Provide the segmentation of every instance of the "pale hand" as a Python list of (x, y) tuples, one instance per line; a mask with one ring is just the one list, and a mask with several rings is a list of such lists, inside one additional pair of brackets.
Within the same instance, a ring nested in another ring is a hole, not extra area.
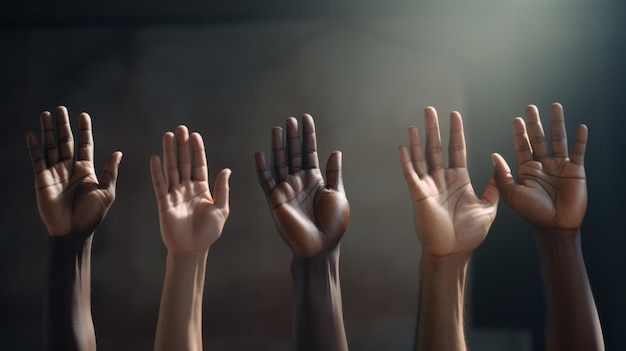
[(152, 156), (150, 164), (153, 185), (158, 204), (161, 235), (169, 254), (177, 255), (206, 250), (219, 238), (229, 214), (229, 191), (228, 180), (231, 173), (229, 169), (222, 170), (218, 175), (215, 182), (215, 200), (211, 194), (208, 182), (208, 169), (203, 140), (199, 133), (189, 134), (187, 127), (179, 126), (176, 130), (176, 135), (170, 132), (163, 134), (164, 177), (160, 157)]

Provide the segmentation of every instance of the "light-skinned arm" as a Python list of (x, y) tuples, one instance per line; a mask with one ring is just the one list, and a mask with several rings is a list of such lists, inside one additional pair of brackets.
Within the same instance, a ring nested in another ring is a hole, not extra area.
[(213, 197), (209, 188), (208, 177), (208, 169), (204, 145), (201, 135), (195, 132), (190, 135), (187, 126), (177, 126), (175, 133), (170, 132), (163, 134), (163, 166), (158, 156), (152, 156), (150, 163), (153, 186), (158, 206), (161, 236), (167, 250), (165, 278), (162, 293), (154, 349), (158, 351), (202, 350), (202, 306), (207, 258), (210, 247), (220, 237), (229, 213), (229, 187), (228, 182), (231, 172), (228, 168), (223, 170), (216, 177)]
[(537, 107), (532, 105), (526, 107), (525, 120), (519, 117), (513, 120), (513, 133), (517, 163), (517, 182), (513, 177), (509, 166), (499, 153), (493, 155), (496, 182), (504, 201), (533, 226), (543, 273), (547, 304), (547, 350), (586, 350), (604, 350), (603, 336), (582, 253), (580, 238), (580, 229), (587, 206), (587, 194), (584, 161), (588, 132), (586, 125), (579, 125), (571, 154), (569, 154), (563, 108), (556, 102), (550, 109), (551, 156), (547, 143)]
[(408, 129), (410, 151), (402, 145), (398, 149), (404, 175), (408, 185), (414, 208), (415, 229), (421, 245), (419, 310), (416, 349), (421, 351), (438, 350), (466, 350), (464, 327), (464, 300), (467, 269), (472, 252), (484, 240), (496, 214), (499, 195), (492, 177), (480, 199), (476, 196), (471, 184), (467, 167), (465, 141), (461, 115), (457, 112), (450, 113), (450, 135), (448, 148), (449, 166), (445, 168), (437, 112), (433, 107), (427, 107), (424, 111), (426, 141), (425, 149), (422, 145), (418, 129), (414, 126)]
[(54, 121), (50, 112), (46, 111), (41, 114), (43, 149), (34, 133), (29, 132), (26, 138), (32, 161), (35, 175), (35, 187), (39, 212), (48, 233), (46, 288), (44, 303), (44, 350), (96, 350), (95, 332), (91, 312), (90, 280), (91, 246), (94, 232), (98, 224), (102, 221), (114, 200), (117, 175), (122, 156), (120, 152), (113, 153), (104, 166), (104, 170), (99, 179), (95, 175), (93, 151), (94, 147), (91, 120), (87, 113), (80, 113), (78, 143), (76, 151), (68, 113), (66, 107), (60, 106), (56, 108)]
[(256, 165), (260, 182), (267, 198), (269, 207), (279, 233), (294, 253), (291, 268), (293, 283), (293, 350), (304, 351), (343, 351), (348, 350), (343, 318), (339, 270), (339, 243), (348, 225), (350, 211), (343, 185), (340, 152), (336, 151), (331, 154), (326, 165), (326, 182), (322, 176), (319, 166), (314, 120), (310, 115), (303, 115), (302, 120), (302, 139), (300, 139), (297, 120), (293, 117), (287, 120), (286, 140), (280, 127), (272, 128), (272, 148), (273, 156), (272, 171), (268, 168), (264, 155), (260, 151), (255, 155)]

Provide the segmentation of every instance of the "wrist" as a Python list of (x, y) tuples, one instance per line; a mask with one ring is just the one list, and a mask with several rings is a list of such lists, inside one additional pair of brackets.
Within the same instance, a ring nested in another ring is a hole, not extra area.
[(74, 257), (78, 257), (78, 256), (89, 259), (91, 251), (93, 238), (93, 233), (86, 235), (49, 236), (48, 241), (48, 251), (51, 258), (57, 256)]
[(330, 249), (322, 251), (314, 256), (310, 257), (304, 257), (298, 256), (294, 254), (291, 265), (293, 274), (294, 268), (301, 267), (305, 267), (326, 266), (337, 267), (338, 265), (340, 254), (340, 245), (338, 244)]
[(460, 253), (443, 256), (435, 255), (422, 251), (420, 262), (420, 267), (424, 266), (430, 267), (439, 271), (455, 270), (460, 269), (465, 269), (469, 263), (471, 257), (471, 253)]
[(199, 265), (197, 264), (205, 265), (207, 260), (208, 256), (209, 249), (200, 249), (182, 253), (167, 251), (166, 261), (168, 264), (181, 265)]
[(437, 256), (426, 253), (422, 253), (419, 266), (420, 280), (425, 284), (438, 284), (453, 285), (462, 291), (465, 281), (467, 269), (468, 265), (469, 265), (470, 255), (465, 253), (445, 256)]
[(543, 227), (539, 227), (535, 226), (534, 228), (535, 236), (537, 240), (544, 238), (547, 240), (561, 238), (565, 239), (570, 238), (570, 239), (580, 235), (580, 227), (576, 228), (561, 228)]
[(569, 265), (565, 262), (582, 261), (582, 250), (580, 236), (580, 231), (562, 230), (552, 230), (536, 232), (535, 239), (540, 258), (543, 262), (543, 266), (553, 266), (557, 267), (563, 265)]

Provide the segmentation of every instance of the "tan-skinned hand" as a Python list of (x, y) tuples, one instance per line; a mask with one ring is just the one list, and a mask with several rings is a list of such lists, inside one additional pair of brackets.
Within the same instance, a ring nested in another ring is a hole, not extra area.
[(449, 167), (445, 169), (443, 157), (437, 113), (433, 107), (427, 107), (424, 111), (426, 138), (425, 153), (422, 147), (418, 129), (414, 127), (408, 128), (410, 151), (402, 145), (398, 149), (405, 177), (413, 200), (415, 227), (424, 252), (433, 256), (442, 257), (458, 254), (470, 254), (484, 240), (496, 214), (499, 195), (492, 176), (481, 198), (477, 198), (472, 187), (467, 169), (464, 133), (461, 115), (457, 112), (450, 113), (450, 136), (448, 149), (449, 157)]

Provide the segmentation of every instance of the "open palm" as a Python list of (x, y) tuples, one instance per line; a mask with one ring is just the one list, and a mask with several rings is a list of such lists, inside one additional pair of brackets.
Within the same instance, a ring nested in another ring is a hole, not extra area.
[(326, 184), (321, 174), (317, 153), (314, 123), (311, 116), (305, 115), (303, 119), (303, 140), (301, 145), (296, 118), (289, 118), (287, 122), (287, 153), (284, 146), (282, 129), (276, 126), (272, 131), (273, 161), (274, 176), (269, 170), (264, 155), (260, 152), (255, 155), (257, 171), (264, 190), (275, 222), (282, 237), (298, 257), (311, 257), (337, 246), (347, 227), (349, 220), (349, 206), (344, 190), (341, 171), (341, 153), (336, 151), (330, 155), (326, 168)]
[(37, 199), (40, 214), (50, 236), (87, 235), (92, 233), (105, 216), (115, 197), (115, 187), (118, 168), (122, 156), (120, 152), (114, 153), (106, 163), (100, 181), (96, 177), (93, 162), (93, 141), (90, 116), (84, 113), (79, 116), (79, 146), (76, 160), (74, 160), (74, 141), (66, 108), (61, 106), (56, 111), (57, 137), (54, 132), (52, 118), (49, 112), (44, 112), (41, 117), (41, 122), (45, 156), (35, 135), (29, 131), (27, 135), (27, 143), (33, 162)]
[(516, 150), (518, 182), (516, 183), (505, 160), (498, 154), (493, 155), (496, 166), (496, 181), (504, 200), (518, 213), (535, 227), (572, 230), (576, 230), (580, 227), (586, 208), (587, 201), (586, 178), (583, 163), (588, 132), (586, 126), (582, 125), (577, 130), (575, 144), (569, 158), (563, 110), (560, 104), (552, 104), (550, 117), (551, 123), (552, 156), (548, 155), (546, 141), (537, 108), (531, 105), (526, 108), (526, 122), (520, 118), (516, 118), (513, 123), (513, 129)]
[(151, 172), (154, 189), (158, 204), (160, 225), (162, 238), (170, 254), (181, 254), (201, 250), (207, 250), (220, 236), (229, 213), (228, 196), (228, 179), (231, 171), (227, 169), (223, 170), (218, 174), (215, 184), (215, 200), (211, 195), (208, 183), (208, 170), (203, 142), (201, 136), (197, 133), (193, 133), (190, 138), (187, 127), (179, 126), (176, 130), (176, 136), (172, 133), (166, 133), (163, 137), (164, 168), (166, 173), (164, 178), (160, 157), (156, 156), (151, 157)]
[(404, 145), (398, 148), (405, 178), (408, 184), (414, 207), (414, 216), (416, 231), (424, 251), (436, 256), (446, 256), (461, 253), (471, 253), (484, 239), (496, 215), (498, 195), (493, 179), (491, 179), (482, 197), (478, 199), (472, 187), (466, 165), (465, 143), (461, 115), (454, 111), (450, 117), (449, 168), (444, 168), (438, 121), (435, 109), (429, 106), (425, 109), (426, 143), (426, 158), (422, 149), (418, 128), (414, 127), (409, 128), (410, 153)]

